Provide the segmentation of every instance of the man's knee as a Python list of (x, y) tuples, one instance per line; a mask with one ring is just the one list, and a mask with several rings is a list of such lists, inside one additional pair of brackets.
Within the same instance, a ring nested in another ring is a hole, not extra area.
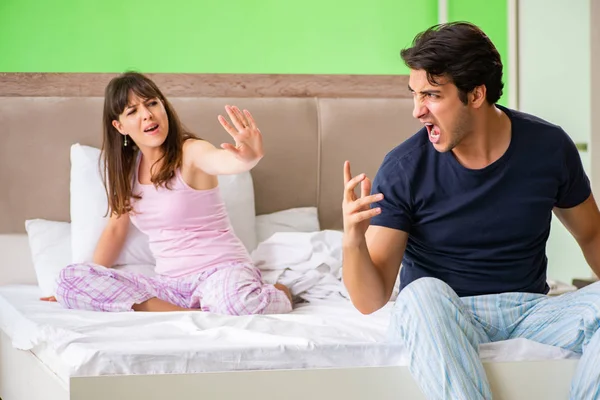
[(427, 299), (444, 298), (451, 296), (457, 296), (450, 286), (441, 280), (433, 277), (423, 277), (412, 282), (403, 289), (398, 296), (397, 301), (422, 301)]
[(402, 290), (397, 299), (394, 308), (394, 315), (401, 322), (423, 320), (423, 321), (444, 320), (449, 318), (453, 315), (452, 310), (456, 308), (460, 301), (459, 297), (448, 284), (436, 278), (426, 277), (412, 282)]
[(579, 308), (578, 315), (582, 318), (584, 325), (591, 326), (595, 325), (597, 330), (600, 319), (600, 282), (597, 282), (564, 296), (570, 296), (570, 308)]
[(392, 341), (404, 340), (428, 329), (432, 326), (446, 326), (451, 320), (454, 314), (451, 309), (456, 307), (458, 296), (446, 283), (436, 278), (426, 277), (412, 282), (401, 291), (394, 305), (388, 338)]
[(584, 287), (577, 292), (584, 293), (585, 293), (591, 296), (599, 296), (600, 298), (600, 281), (598, 281)]

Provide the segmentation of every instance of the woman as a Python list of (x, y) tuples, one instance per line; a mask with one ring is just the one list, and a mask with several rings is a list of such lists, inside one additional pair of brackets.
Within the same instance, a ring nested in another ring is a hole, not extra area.
[[(107, 311), (167, 311), (197, 309), (229, 315), (284, 313), (292, 310), (291, 292), (284, 286), (267, 284), (262, 281), (260, 270), (253, 265), (245, 248), (233, 231), (218, 186), (217, 175), (242, 173), (254, 167), (263, 156), (262, 135), (250, 113), (231, 106), (225, 108), (233, 126), (222, 116), (218, 117), (220, 123), (235, 141), (235, 145), (224, 143), (219, 150), (206, 141), (197, 138), (183, 128), (173, 108), (152, 80), (138, 73), (126, 73), (113, 79), (106, 88), (103, 118), (104, 138), (102, 149), (110, 218), (98, 242), (92, 263), (70, 265), (61, 272), (55, 300), (67, 308)], [(150, 247), (156, 259), (157, 276), (151, 277), (110, 269), (124, 244), (130, 221), (141, 231), (148, 235)]]

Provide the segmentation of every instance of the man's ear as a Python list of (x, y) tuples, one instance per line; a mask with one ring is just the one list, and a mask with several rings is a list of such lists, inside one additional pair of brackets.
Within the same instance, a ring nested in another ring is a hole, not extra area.
[(122, 124), (117, 120), (113, 120), (112, 123), (113, 127), (118, 130), (121, 134), (126, 135), (126, 134), (123, 129)]
[(485, 85), (481, 85), (476, 87), (469, 93), (469, 101), (471, 105), (475, 108), (479, 108), (483, 105), (486, 100), (486, 97), (487, 89)]

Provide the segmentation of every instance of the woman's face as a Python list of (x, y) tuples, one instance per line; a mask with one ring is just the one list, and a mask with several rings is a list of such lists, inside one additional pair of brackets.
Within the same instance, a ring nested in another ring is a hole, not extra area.
[(128, 101), (127, 105), (117, 120), (113, 120), (113, 125), (121, 134), (130, 136), (130, 137), (140, 149), (147, 148), (156, 148), (162, 146), (169, 132), (169, 123), (167, 114), (163, 103), (157, 98), (153, 98), (143, 99), (132, 93), (128, 95)]

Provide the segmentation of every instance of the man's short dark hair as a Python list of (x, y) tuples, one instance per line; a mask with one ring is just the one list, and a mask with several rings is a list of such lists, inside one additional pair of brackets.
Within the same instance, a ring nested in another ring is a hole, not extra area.
[(445, 77), (457, 86), (459, 93), (459, 97), (464, 104), (468, 103), (467, 96), (476, 86), (486, 85), (486, 100), (491, 104), (495, 104), (502, 95), (502, 90), (504, 86), (502, 82), (502, 64), (500, 55), (496, 48), (486, 34), (479, 27), (467, 22), (455, 22), (436, 25), (417, 35), (414, 39), (411, 47), (401, 50), (401, 56), (407, 66), (414, 70), (426, 70), (428, 81), (432, 84), (439, 84), (438, 78)]

